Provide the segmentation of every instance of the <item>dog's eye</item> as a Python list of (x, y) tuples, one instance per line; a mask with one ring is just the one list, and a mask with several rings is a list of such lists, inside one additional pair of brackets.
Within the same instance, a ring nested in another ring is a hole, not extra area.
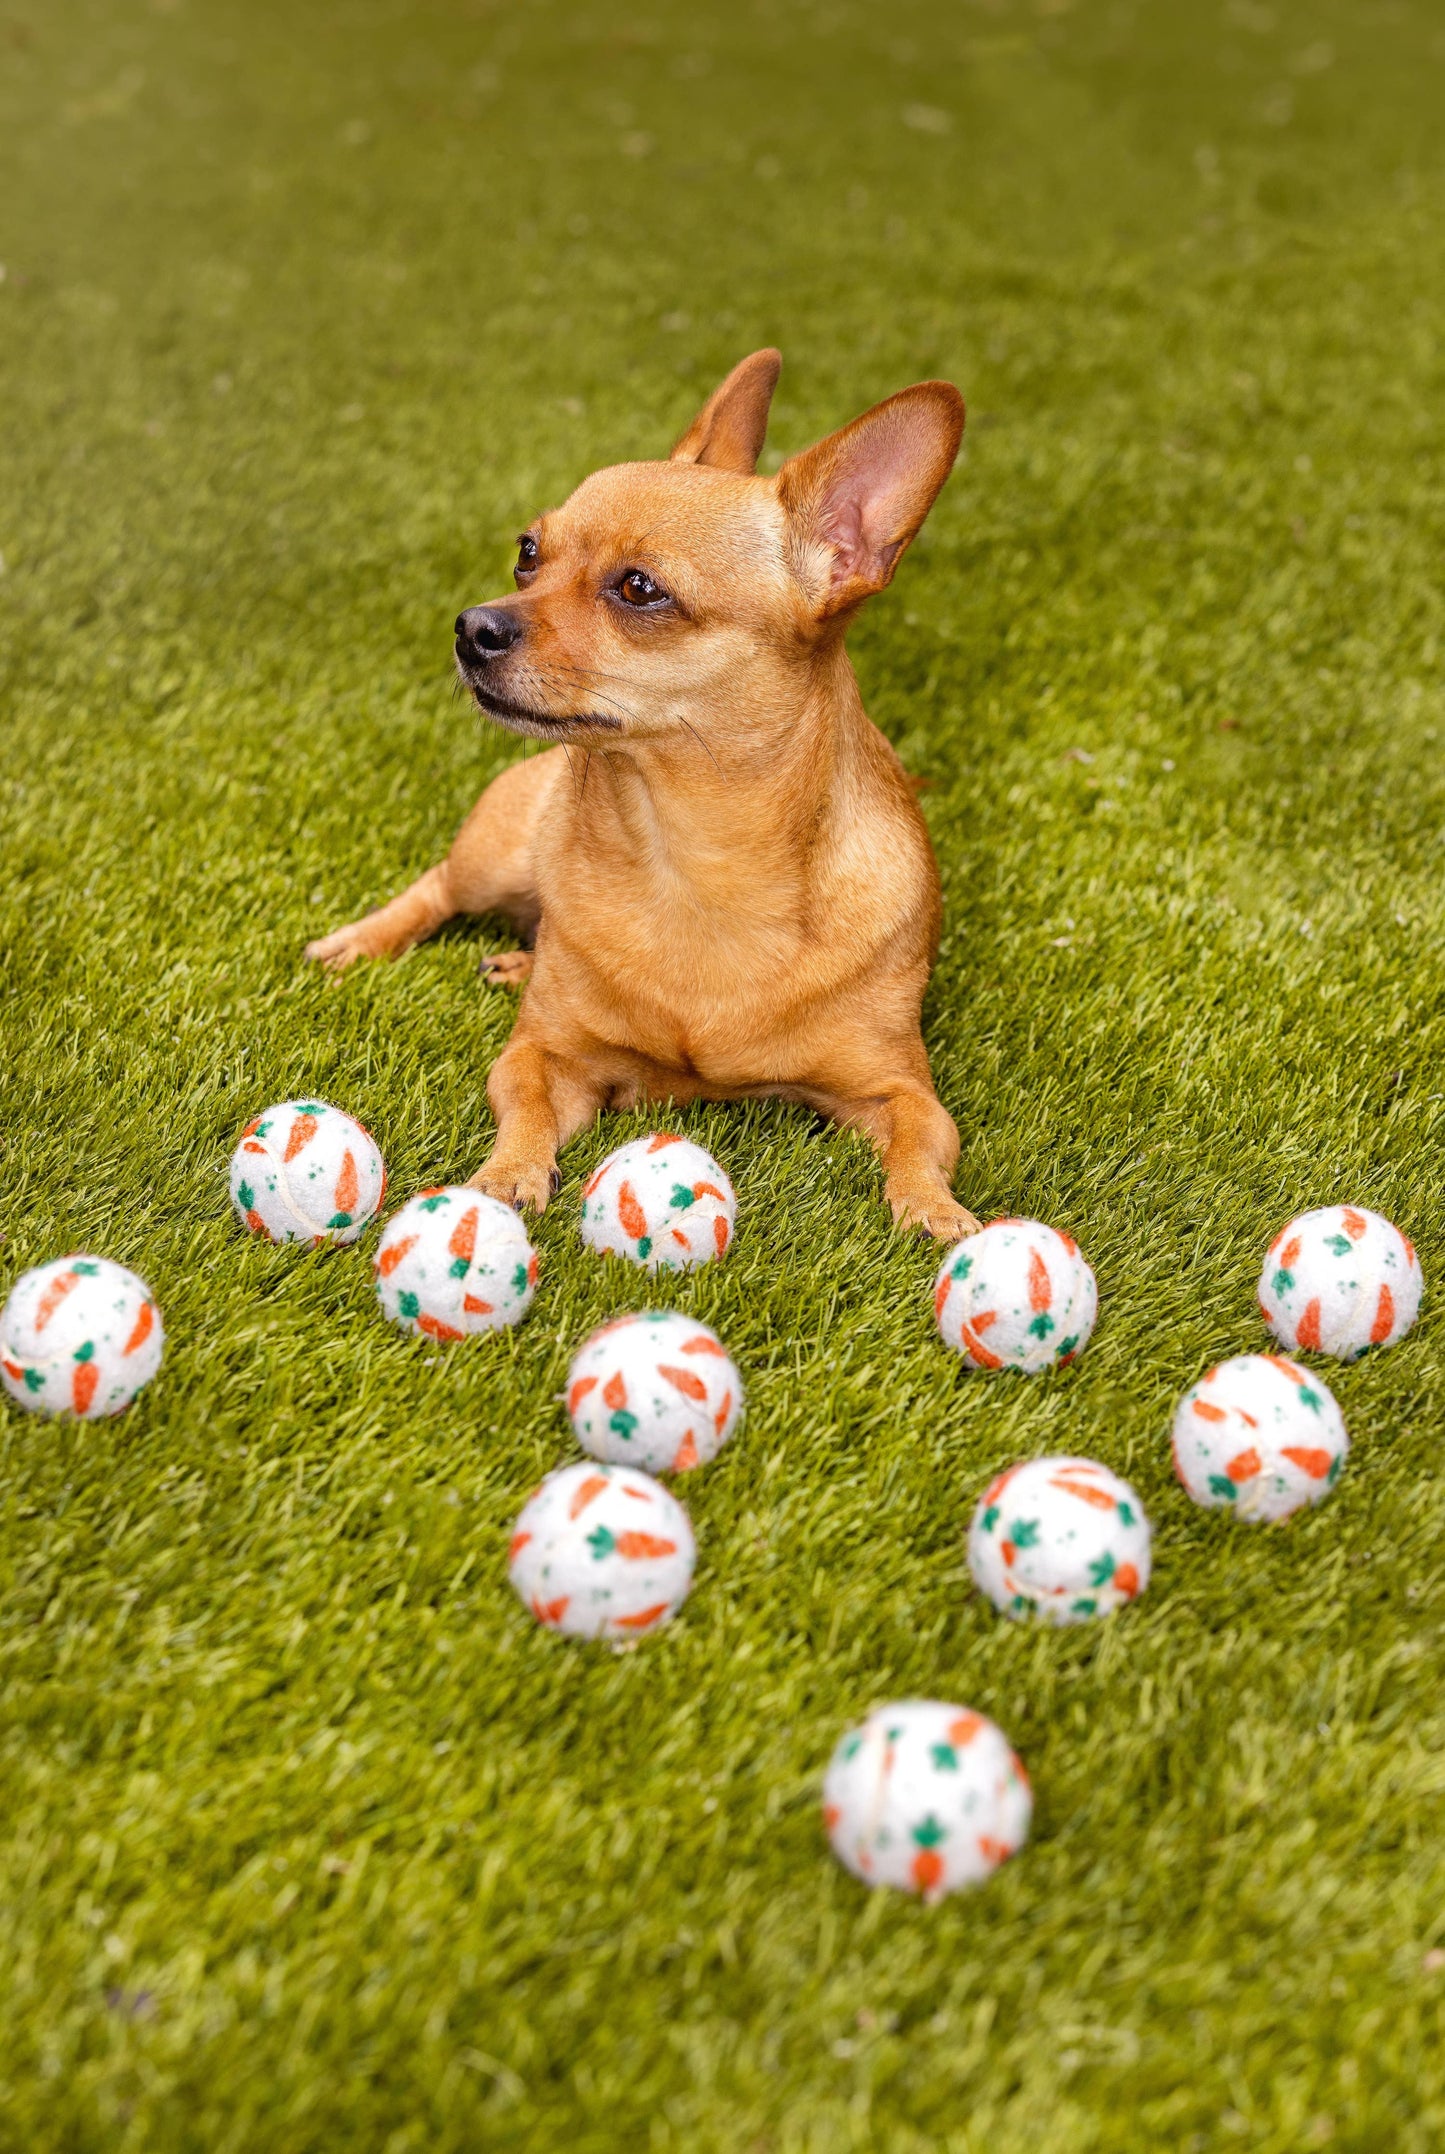
[(518, 556), (513, 575), (519, 579), (535, 571), (538, 565), (539, 553), (537, 542), (530, 534), (523, 534), (518, 541)]
[(627, 605), (637, 608), (651, 607), (666, 602), (669, 594), (643, 570), (633, 568), (624, 575), (617, 586), (618, 594)]

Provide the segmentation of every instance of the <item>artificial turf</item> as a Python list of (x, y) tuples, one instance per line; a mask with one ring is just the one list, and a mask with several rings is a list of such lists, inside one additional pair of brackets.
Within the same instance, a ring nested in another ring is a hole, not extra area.
[[(136, 1265), (159, 1294), (171, 1337), (161, 1377), (120, 1421), (85, 1426), (0, 1416), (0, 2145), (45, 2150), (699, 2150), (697, 2154), (1439, 2146), (1445, 2135), (1445, 1582), (1440, 1567), (1445, 1058), (1441, 636), (1445, 15), (1439, 6), (1139, 0), (490, 6), (479, 0), (6, 0), (0, 11), (0, 981), (0, 1277), (79, 1245)], [(731, 363), (765, 341), (786, 352), (770, 461), (916, 377), (947, 374), (970, 400), (966, 454), (911, 559), (852, 639), (869, 709), (924, 778), (948, 916), (925, 1022), (942, 1094), (962, 1126), (964, 1201), (1067, 1225), (1098, 1269), (1103, 1317), (1078, 1368), (1032, 1382), (966, 1376), (931, 1331), (931, 1249), (891, 1232), (868, 1150), (782, 1105), (683, 1114), (737, 1180), (741, 1231), (727, 1263), (658, 1290), (577, 1244), (580, 1180), (639, 1120), (613, 1117), (568, 1150), (534, 1313), (514, 1334), (440, 1353), (383, 1326), (363, 1250), (317, 1260), (250, 1245), (227, 1212), (224, 1163), (240, 1123), (271, 1099), (320, 1091), (375, 1129), (398, 1193), (473, 1171), (489, 1142), (483, 1080), (513, 1011), (474, 977), (492, 922), (328, 986), (299, 950), (436, 859), (479, 787), (516, 749), (448, 696), (448, 626), (459, 605), (504, 589), (514, 530), (598, 463), (660, 452)], [(574, 1455), (557, 1395), (570, 1350), (597, 1319), (662, 1295), (718, 1325), (746, 1369), (748, 1419), (718, 1463), (684, 1484), (701, 1543), (696, 1590), (671, 1629), (621, 1657), (542, 1634), (505, 1583), (507, 1527), (540, 1473)], [(1251, 1290), (1265, 1242), (1290, 1211), (1343, 1197), (1385, 1209), (1421, 1248), (1427, 1309), (1408, 1342), (1330, 1376), (1356, 1447), (1336, 1495), (1282, 1530), (1193, 1510), (1168, 1471), (1171, 1402), (1211, 1358), (1265, 1343)], [(986, 1890), (931, 1910), (859, 1887), (825, 1852), (817, 1787), (836, 1734), (880, 1698), (941, 1695), (996, 1715), (1034, 1775), (1035, 1837)], [(1156, 1523), (1156, 1579), (1136, 1610), (1068, 1636), (1008, 1626), (968, 1589), (962, 1534), (988, 1473), (1045, 1447), (1091, 1452), (1132, 1477)]]

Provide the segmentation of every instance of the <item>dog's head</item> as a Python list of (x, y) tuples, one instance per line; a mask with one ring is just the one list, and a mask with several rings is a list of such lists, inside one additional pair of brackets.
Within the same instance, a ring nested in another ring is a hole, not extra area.
[(623, 464), (593, 473), (562, 506), (538, 518), (519, 541), (515, 595), (467, 609), (456, 621), (456, 661), (461, 678), (484, 713), (521, 735), (602, 745), (695, 732), (709, 748), (732, 741), (808, 692), (808, 670), (835, 649), (848, 620), (865, 599), (887, 585), (954, 463), (964, 424), (963, 399), (950, 383), (932, 381), (904, 390), (788, 462), (772, 478), (754, 475), (782, 360), (766, 349), (746, 358), (721, 384), (665, 461)]

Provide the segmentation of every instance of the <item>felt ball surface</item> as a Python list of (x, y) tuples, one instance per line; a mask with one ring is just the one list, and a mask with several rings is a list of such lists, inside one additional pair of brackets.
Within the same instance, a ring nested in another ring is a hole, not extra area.
[(1088, 1342), (1097, 1315), (1097, 1290), (1093, 1272), (1070, 1236), (1038, 1222), (1006, 1217), (961, 1240), (944, 1258), (933, 1284), (935, 1316), (943, 1339), (974, 1367), (989, 1370), (1008, 1368), (1031, 1374), (1072, 1361)]
[(716, 1161), (699, 1145), (666, 1132), (630, 1141), (610, 1154), (590, 1177), (582, 1193), (581, 1233), (585, 1244), (601, 1253), (615, 1253), (652, 1271), (690, 1268), (725, 1254), (731, 1242), (737, 1205), (731, 1182)]
[(1258, 1298), (1262, 1316), (1285, 1348), (1319, 1351), (1350, 1362), (1371, 1348), (1393, 1344), (1407, 1333), (1417, 1317), (1422, 1293), (1422, 1272), (1412, 1243), (1382, 1215), (1359, 1207), (1340, 1205), (1313, 1210), (1290, 1221), (1269, 1247), (1259, 1282)]
[(554, 1471), (540, 1486), (518, 1517), (509, 1552), (510, 1582), (539, 1623), (572, 1636), (628, 1641), (662, 1625), (674, 1615), (691, 1587), (696, 1545), (687, 1511), (657, 1480), (629, 1467), (585, 1462)]
[(111, 1260), (77, 1253), (32, 1269), (20, 1276), (0, 1313), (0, 1383), (15, 1402), (32, 1411), (97, 1419), (121, 1412), (158, 1370), (165, 1342), (161, 1314), (146, 1284), (134, 1272)]
[(1247, 1521), (1278, 1521), (1304, 1506), (1320, 1502), (1334, 1486), (1350, 1448), (1343, 1418), (1333, 1395), (1317, 1375), (1280, 1356), (1244, 1354), (1225, 1361), (1210, 1370), (1184, 1394), (1175, 1415), (1172, 1438), (1174, 1471), (1191, 1498), (1205, 1507), (1228, 1509)]
[(347, 1245), (355, 1241), (378, 1212), (384, 1197), (386, 1180), (381, 1154), (369, 1133), (357, 1120), (323, 1101), (282, 1102), (254, 1118), (243, 1131), (230, 1160), (230, 1193), (235, 1212), (249, 1231), (275, 1243), (309, 1242), (314, 1247)]
[(968, 1563), (975, 1583), (997, 1608), (1016, 1619), (1034, 1617), (1053, 1625), (1073, 1624), (1109, 1614), (1135, 1599), (1148, 1585), (1151, 1568), (1151, 1529), (1140, 1499), (1130, 1484), (1096, 1461), (1062, 1455), (1023, 1462), (998, 1475), (981, 1498), (968, 1535)]
[(386, 1316), (404, 1328), (435, 1340), (456, 1340), (515, 1324), (527, 1311), (534, 1294), (539, 1262), (519, 1217), (509, 1206), (470, 1187), (429, 1188), (411, 1199), (386, 1223), (373, 1264), (379, 1300)]
[(957, 1889), (982, 1882), (1027, 1840), (1033, 1798), (1024, 1769), (1002, 1732), (990, 1719), (967, 1708), (935, 1701), (912, 1700), (880, 1706), (840, 1740), (826, 1773), (823, 1794), (824, 1823), (835, 1855), (853, 1874), (869, 1884), (894, 1886), (935, 1902)]
[(573, 1428), (583, 1448), (600, 1460), (635, 1465), (650, 1472), (681, 1471), (712, 1461), (737, 1426), (744, 1402), (739, 1370), (713, 1330), (693, 1318), (673, 1312), (651, 1311), (626, 1315), (595, 1330), (576, 1353), (568, 1373), (566, 1399)]

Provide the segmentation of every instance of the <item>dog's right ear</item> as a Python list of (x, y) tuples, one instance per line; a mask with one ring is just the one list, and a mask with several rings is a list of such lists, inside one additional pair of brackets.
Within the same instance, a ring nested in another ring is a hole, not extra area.
[(670, 460), (690, 462), (744, 475), (752, 475), (765, 439), (769, 409), (782, 365), (781, 352), (769, 347), (754, 353), (738, 364), (709, 399), (698, 416), (673, 447)]

